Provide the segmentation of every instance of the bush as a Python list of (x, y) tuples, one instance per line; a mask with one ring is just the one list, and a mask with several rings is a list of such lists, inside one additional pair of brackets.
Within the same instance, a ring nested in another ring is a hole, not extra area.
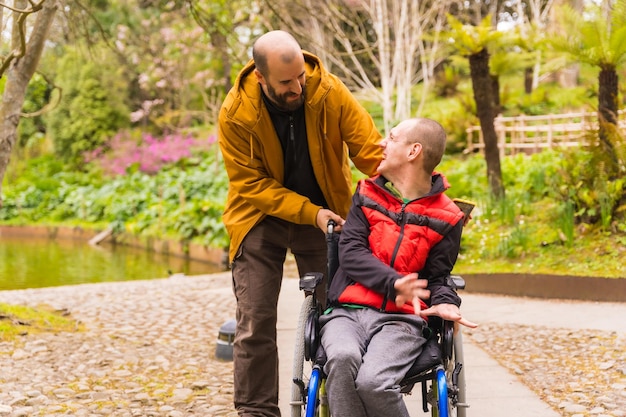
[(49, 132), (53, 139), (56, 153), (65, 161), (77, 167), (83, 163), (82, 157), (85, 152), (91, 151), (101, 146), (120, 129), (130, 126), (129, 111), (125, 103), (126, 86), (120, 81), (115, 70), (111, 68), (105, 68), (92, 62), (87, 62), (77, 53), (67, 53), (60, 62), (59, 77), (56, 82), (63, 88), (63, 96), (57, 108), (45, 117), (48, 122)]
[(100, 167), (104, 173), (111, 176), (122, 175), (137, 170), (144, 173), (155, 174), (166, 165), (174, 163), (189, 158), (194, 154), (203, 151), (209, 151), (216, 143), (216, 138), (214, 134), (205, 139), (196, 139), (190, 135), (174, 134), (158, 138), (148, 134), (143, 134), (140, 140), (134, 139), (129, 131), (123, 131), (115, 136), (103, 146), (85, 154), (85, 161), (94, 163)]
[(228, 186), (227, 176), (217, 157), (217, 152), (203, 152), (177, 162), (185, 162), (184, 169), (177, 164), (166, 165), (153, 175), (138, 171), (112, 178), (103, 177), (100, 170), (78, 173), (67, 173), (63, 171), (62, 164), (52, 157), (34, 159), (28, 165), (17, 183), (3, 187), (4, 206), (0, 208), (0, 220), (16, 223), (71, 224), (89, 224), (102, 227), (108, 225), (116, 230), (156, 237), (199, 241), (204, 244), (219, 247), (227, 246), (228, 240), (221, 219)]

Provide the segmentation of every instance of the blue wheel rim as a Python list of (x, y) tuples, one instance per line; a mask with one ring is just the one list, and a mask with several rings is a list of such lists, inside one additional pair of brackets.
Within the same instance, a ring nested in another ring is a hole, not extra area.
[(443, 367), (437, 368), (437, 398), (439, 414), (439, 417), (449, 417), (448, 408), (448, 395), (446, 375)]
[(317, 403), (317, 397), (319, 389), (320, 379), (320, 370), (315, 367), (312, 371), (309, 382), (307, 396), (306, 408), (305, 417), (314, 417), (315, 415)]

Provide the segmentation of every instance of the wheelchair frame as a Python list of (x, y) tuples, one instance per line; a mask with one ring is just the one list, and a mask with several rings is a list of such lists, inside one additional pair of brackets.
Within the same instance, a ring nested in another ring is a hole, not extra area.
[[(420, 383), (422, 396), (422, 410), (427, 413), (430, 409), (432, 417), (466, 417), (466, 410), (469, 406), (466, 401), (465, 373), (463, 367), (463, 350), (461, 329), (452, 322), (430, 317), (429, 328), (432, 332), (422, 352), (401, 384), (401, 392), (407, 395), (411, 393), (415, 384)], [(296, 340), (294, 352), (293, 373), (290, 407), (292, 417), (330, 417), (325, 387), (325, 376), (321, 363), (325, 359), (316, 357), (319, 344), (319, 325), (318, 320), (322, 306), (315, 296), (315, 289), (323, 280), (323, 274), (318, 272), (306, 273), (300, 280), (300, 290), (305, 291), (305, 299), (301, 306), (296, 333)], [(330, 221), (326, 236), (328, 248), (328, 277), (332, 277), (338, 266), (338, 236), (334, 231), (334, 223)], [(465, 288), (465, 282), (461, 276), (448, 276), (448, 284), (456, 290)], [(311, 364), (310, 376), (305, 380), (304, 369), (305, 361)]]

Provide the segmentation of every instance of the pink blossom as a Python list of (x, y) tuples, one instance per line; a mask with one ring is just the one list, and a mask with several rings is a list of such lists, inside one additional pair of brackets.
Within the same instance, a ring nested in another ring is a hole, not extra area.
[(106, 153), (101, 147), (85, 154), (84, 157), (86, 162), (94, 162), (100, 165), (105, 172), (111, 175), (124, 175), (130, 167), (137, 166), (140, 171), (151, 174), (158, 172), (165, 165), (170, 164), (191, 156), (195, 152), (209, 149), (216, 143), (216, 136), (211, 134), (208, 138), (196, 139), (190, 135), (172, 134), (160, 138), (144, 133), (140, 141), (134, 140), (127, 131), (116, 135), (110, 139)]

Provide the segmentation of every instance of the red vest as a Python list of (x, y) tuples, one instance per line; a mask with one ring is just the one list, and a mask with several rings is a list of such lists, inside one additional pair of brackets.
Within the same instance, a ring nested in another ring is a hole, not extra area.
[[(403, 276), (413, 272), (419, 272), (424, 266), (431, 248), (441, 241), (446, 234), (463, 218), (463, 214), (453, 201), (442, 193), (431, 195), (405, 203), (377, 184), (372, 179), (360, 180), (359, 192), (360, 206), (368, 220), (370, 226), (369, 245), (373, 255), (385, 263), (391, 266)], [(377, 293), (357, 282), (347, 287), (339, 298), (339, 302), (369, 306), (388, 312), (415, 313), (412, 304), (408, 303), (399, 308), (395, 304), (395, 300), (387, 300), (384, 294)], [(422, 300), (422, 308), (427, 308), (426, 304)]]

